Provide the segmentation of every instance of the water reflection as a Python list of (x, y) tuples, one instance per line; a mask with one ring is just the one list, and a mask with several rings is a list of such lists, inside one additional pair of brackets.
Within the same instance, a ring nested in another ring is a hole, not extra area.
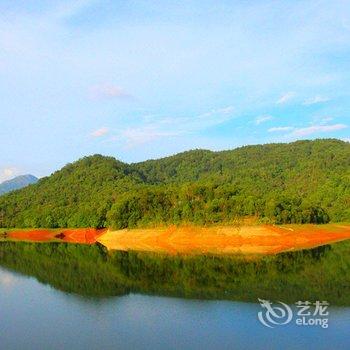
[[(85, 245), (61, 243), (44, 243), (0, 242), (0, 265), (6, 268), (35, 278), (39, 281), (56, 289), (77, 295), (93, 297), (107, 297), (137, 293), (163, 295), (199, 299), (221, 299), (256, 302), (258, 298), (281, 300), (292, 303), (298, 300), (327, 300), (334, 305), (350, 305), (350, 294), (345, 291), (350, 288), (347, 284), (348, 276), (339, 273), (345, 260), (340, 260), (338, 256), (350, 247), (349, 242), (343, 242), (333, 246), (324, 246), (310, 250), (291, 253), (284, 253), (270, 257), (252, 257), (248, 260), (243, 256), (228, 257), (210, 256), (173, 256), (136, 252), (109, 252), (101, 245)], [(10, 277), (4, 276), (4, 283), (10, 286), (13, 282)]]
[(301, 348), (314, 349), (348, 349), (350, 345), (348, 330), (350, 322), (350, 308), (330, 308), (330, 327), (326, 330), (319, 328), (301, 328), (292, 324), (271, 330), (264, 327), (258, 322), (257, 313), (260, 309), (259, 304), (225, 301), (192, 300), (175, 298), (150, 296), (135, 294), (105, 298), (80, 296), (59, 291), (49, 286), (37, 282), (35, 278), (26, 277), (0, 268), (0, 330), (0, 341), (2, 349), (135, 349), (276, 349), (297, 349)]

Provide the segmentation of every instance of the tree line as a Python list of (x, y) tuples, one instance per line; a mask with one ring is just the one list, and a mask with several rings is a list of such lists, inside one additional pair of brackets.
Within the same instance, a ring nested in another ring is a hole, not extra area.
[(246, 216), (253, 216), (261, 222), (281, 224), (286, 223), (309, 223), (350, 222), (350, 143), (327, 138), (325, 140), (299, 141), (287, 144), (272, 144), (242, 147), (229, 151), (214, 152), (205, 150), (195, 150), (160, 159), (131, 164), (123, 163), (111, 157), (96, 155), (83, 158), (25, 188), (0, 196), (0, 227), (113, 227), (117, 228), (154, 226), (172, 224), (193, 224), (204, 225), (233, 222)]

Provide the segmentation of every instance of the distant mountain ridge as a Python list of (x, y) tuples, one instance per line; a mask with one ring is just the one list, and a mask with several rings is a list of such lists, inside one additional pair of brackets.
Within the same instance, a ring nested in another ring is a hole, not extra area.
[(25, 174), (27, 175), (21, 175), (9, 180), (0, 183), (0, 195), (1, 195), (14, 190), (20, 189), (29, 185), (32, 184), (36, 183), (38, 180), (38, 178), (30, 174)]
[(98, 155), (88, 156), (65, 166), (51, 175), (40, 179), (36, 184), (7, 194), (0, 197), (0, 227), (103, 227), (124, 228), (187, 224), (207, 225), (237, 222), (240, 218), (252, 216), (265, 223), (303, 223), (350, 222), (350, 143), (334, 139), (320, 139), (311, 141), (307, 140), (285, 143), (246, 146), (226, 151), (193, 150), (180, 153), (169, 157), (130, 164), (121, 162), (112, 157)]

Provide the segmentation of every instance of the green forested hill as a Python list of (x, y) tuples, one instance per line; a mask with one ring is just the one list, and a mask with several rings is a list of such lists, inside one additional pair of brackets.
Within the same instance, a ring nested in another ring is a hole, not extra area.
[(109, 157), (97, 155), (84, 158), (41, 180), (37, 184), (0, 197), (0, 227), (53, 227), (112, 226), (117, 228), (178, 223), (212, 224), (220, 222), (228, 223), (240, 217), (254, 215), (264, 222), (288, 223), (293, 222), (304, 223), (309, 222), (350, 221), (350, 143), (329, 139), (327, 140), (302, 141), (286, 144), (273, 144), (241, 147), (230, 151), (215, 152), (204, 150), (189, 151), (161, 159), (132, 164), (126, 164)]

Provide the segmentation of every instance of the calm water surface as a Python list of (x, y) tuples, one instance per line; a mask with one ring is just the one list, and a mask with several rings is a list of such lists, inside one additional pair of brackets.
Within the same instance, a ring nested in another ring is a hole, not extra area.
[(261, 310), (260, 305), (240, 302), (191, 300), (133, 294), (119, 297), (101, 298), (82, 297), (55, 290), (48, 285), (41, 284), (34, 278), (25, 276), (0, 268), (0, 349), (220, 349), (350, 349), (350, 308), (330, 308), (330, 325), (328, 329), (317, 327), (302, 327), (291, 324), (272, 329), (262, 326), (257, 319), (257, 312)]

